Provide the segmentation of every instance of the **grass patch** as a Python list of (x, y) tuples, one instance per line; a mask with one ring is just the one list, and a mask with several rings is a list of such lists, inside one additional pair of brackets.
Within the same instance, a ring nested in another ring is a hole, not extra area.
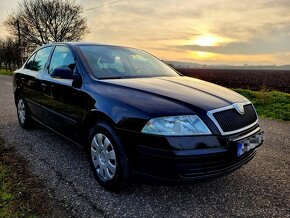
[(8, 70), (7, 71), (4, 69), (0, 69), (0, 75), (11, 75), (14, 73), (12, 71)]
[(239, 93), (249, 99), (254, 105), (260, 117), (266, 117), (270, 118), (283, 120), (288, 121), (290, 121), (290, 94), (288, 93), (281, 92), (277, 91), (269, 91), (265, 90), (257, 91), (253, 91), (245, 89), (232, 89), (235, 91)]
[(17, 157), (12, 149), (5, 148), (2, 140), (0, 138), (0, 218), (19, 217), (41, 217), (49, 215), (50, 207), (47, 203), (46, 198), (44, 190), (39, 182), (37, 181), (30, 175), (25, 166), (25, 162)]

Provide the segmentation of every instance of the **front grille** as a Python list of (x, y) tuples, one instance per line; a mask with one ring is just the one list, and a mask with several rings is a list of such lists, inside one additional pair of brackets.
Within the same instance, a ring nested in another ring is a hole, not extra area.
[(228, 109), (226, 110), (213, 113), (213, 116), (216, 120), (220, 126), (224, 133), (225, 132), (229, 132), (241, 129), (252, 124), (257, 120), (257, 116), (254, 108), (251, 104), (244, 105), (244, 113), (243, 115), (239, 114), (235, 108)]

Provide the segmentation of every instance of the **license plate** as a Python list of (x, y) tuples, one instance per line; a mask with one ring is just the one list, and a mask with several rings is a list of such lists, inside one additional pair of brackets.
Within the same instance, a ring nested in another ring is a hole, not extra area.
[(239, 157), (245, 153), (255, 148), (261, 144), (263, 140), (263, 132), (256, 134), (248, 138), (242, 140), (237, 143), (237, 157)]

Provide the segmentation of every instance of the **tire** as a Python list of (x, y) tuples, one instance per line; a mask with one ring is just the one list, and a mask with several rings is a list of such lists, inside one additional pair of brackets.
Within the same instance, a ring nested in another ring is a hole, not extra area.
[(99, 122), (91, 129), (89, 138), (90, 146), (88, 146), (89, 150), (89, 158), (91, 167), (95, 176), (97, 180), (102, 186), (108, 190), (113, 191), (119, 191), (126, 186), (128, 181), (129, 175), (129, 162), (125, 150), (124, 146), (121, 141), (117, 134), (111, 126), (104, 122)]
[(16, 104), (17, 110), (17, 115), (19, 123), (22, 128), (27, 129), (31, 128), (33, 121), (32, 121), (29, 109), (23, 97), (18, 97), (17, 100)]

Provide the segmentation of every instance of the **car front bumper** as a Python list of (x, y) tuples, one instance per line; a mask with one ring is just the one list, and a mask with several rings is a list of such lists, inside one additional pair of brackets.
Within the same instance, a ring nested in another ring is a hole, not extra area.
[(203, 180), (218, 177), (232, 172), (248, 162), (255, 156), (257, 148), (262, 144), (262, 140), (254, 147), (242, 154), (238, 154), (238, 144), (242, 141), (249, 139), (258, 134), (262, 136), (263, 133), (260, 129), (258, 125), (248, 130), (238, 134), (226, 137), (220, 136), (168, 137), (164, 137), (140, 134), (126, 133), (123, 138), (127, 148), (132, 166), (132, 172), (136, 175), (160, 181), (177, 182), (187, 182)]

